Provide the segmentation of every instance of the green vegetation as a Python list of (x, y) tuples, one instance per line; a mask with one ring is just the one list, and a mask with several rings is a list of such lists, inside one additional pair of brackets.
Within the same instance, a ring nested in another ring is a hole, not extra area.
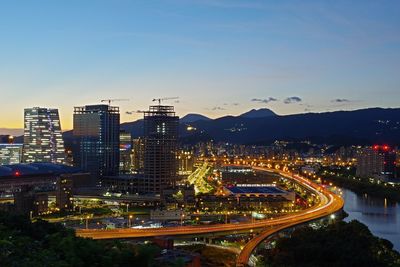
[(349, 170), (346, 168), (337, 168), (333, 170), (326, 168), (323, 169), (317, 174), (326, 180), (334, 182), (338, 186), (346, 188), (358, 193), (364, 194), (365, 193), (371, 196), (375, 197), (386, 198), (392, 201), (400, 201), (400, 186), (387, 183), (370, 179), (355, 177), (355, 172), (354, 168)]
[(42, 266), (61, 267), (72, 266), (76, 267), (85, 266), (153, 266), (153, 259), (159, 252), (159, 248), (149, 245), (134, 245), (118, 242), (103, 242), (76, 237), (73, 230), (67, 229), (59, 224), (51, 224), (45, 221), (41, 220), (31, 223), (29, 219), (24, 217), (11, 215), (4, 213), (0, 213), (0, 266), (5, 267), (21, 267)]
[(393, 250), (393, 246), (389, 241), (373, 236), (366, 226), (357, 221), (353, 221), (348, 223), (342, 222), (338, 222), (317, 230), (310, 228), (302, 228), (294, 231), (290, 238), (284, 238), (278, 239), (274, 248), (265, 252), (258, 264), (260, 266), (268, 266), (273, 267), (278, 266), (295, 267), (304, 266), (311, 267), (323, 266), (327, 267), (354, 266), (372, 266), (376, 267), (391, 266), (400, 266), (400, 254)]

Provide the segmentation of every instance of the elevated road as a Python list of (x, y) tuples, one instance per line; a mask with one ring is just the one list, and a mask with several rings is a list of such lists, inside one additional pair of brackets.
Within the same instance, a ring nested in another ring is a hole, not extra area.
[(343, 199), (337, 195), (332, 193), (324, 188), (306, 179), (296, 175), (293, 176), (286, 173), (280, 172), (280, 175), (285, 177), (294, 179), (310, 189), (315, 193), (318, 194), (321, 200), (318, 205), (301, 213), (300, 216), (296, 215), (292, 218), (279, 225), (275, 225), (264, 231), (249, 241), (244, 247), (238, 257), (236, 267), (247, 266), (252, 253), (258, 245), (270, 236), (280, 231), (303, 223), (325, 217), (342, 209), (344, 204)]
[[(198, 235), (205, 234), (242, 231), (247, 230), (265, 228), (277, 230), (275, 229), (283, 229), (298, 224), (326, 216), (339, 210), (343, 207), (343, 200), (339, 197), (333, 194), (316, 184), (308, 180), (296, 175), (293, 176), (283, 172), (279, 172), (279, 174), (288, 178), (293, 179), (304, 186), (312, 190), (320, 196), (320, 203), (312, 207), (301, 211), (297, 213), (284, 216), (278, 218), (268, 219), (251, 223), (251, 222), (235, 224), (221, 224), (201, 226), (192, 226), (170, 227), (147, 229), (82, 229), (76, 231), (77, 236), (96, 239), (117, 239), (136, 238), (164, 236)], [(260, 240), (252, 240), (247, 244), (239, 258), (238, 263), (242, 264), (247, 264), (249, 257), (256, 246), (269, 235), (264, 232), (260, 237)], [(255, 169), (265, 171), (272, 171), (269, 169), (255, 167)]]

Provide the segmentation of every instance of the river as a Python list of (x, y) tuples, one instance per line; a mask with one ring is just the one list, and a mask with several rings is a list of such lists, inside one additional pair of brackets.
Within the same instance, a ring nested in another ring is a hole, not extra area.
[(366, 195), (361, 195), (357, 194), (352, 191), (342, 188), (345, 203), (344, 210), (350, 215), (344, 220), (346, 221), (357, 220), (368, 226), (370, 230), (374, 235), (388, 240), (392, 242), (396, 250), (400, 251), (400, 202), (389, 202), (384, 199), (370, 197)]

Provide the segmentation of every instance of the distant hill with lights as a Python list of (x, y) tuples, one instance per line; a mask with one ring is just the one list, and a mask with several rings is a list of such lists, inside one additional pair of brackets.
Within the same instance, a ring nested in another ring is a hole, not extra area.
[[(351, 111), (340, 111), (317, 113), (308, 113), (282, 116), (263, 110), (257, 114), (253, 111), (237, 116), (227, 116), (215, 119), (203, 119), (181, 122), (180, 127), (180, 133), (181, 141), (185, 143), (195, 143), (199, 141), (213, 140), (217, 142), (221, 141), (242, 144), (268, 144), (276, 140), (309, 140), (316, 143), (322, 143), (343, 145), (352, 144), (371, 144), (377, 142), (386, 142), (392, 144), (400, 144), (400, 108), (370, 108)], [(138, 121), (121, 124), (121, 129), (131, 132), (135, 138), (143, 134), (143, 119)], [(191, 128), (187, 129), (189, 123)], [(263, 114), (266, 116), (259, 116)]]

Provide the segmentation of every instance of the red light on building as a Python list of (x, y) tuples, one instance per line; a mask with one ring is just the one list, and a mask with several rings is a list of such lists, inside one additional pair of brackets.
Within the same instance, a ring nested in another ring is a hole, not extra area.
[(374, 145), (373, 148), (374, 150), (378, 150), (379, 149), (379, 145)]
[(383, 150), (388, 151), (389, 150), (389, 146), (385, 145), (383, 146)]
[(15, 171), (14, 176), (20, 176), (21, 174), (19, 171)]

